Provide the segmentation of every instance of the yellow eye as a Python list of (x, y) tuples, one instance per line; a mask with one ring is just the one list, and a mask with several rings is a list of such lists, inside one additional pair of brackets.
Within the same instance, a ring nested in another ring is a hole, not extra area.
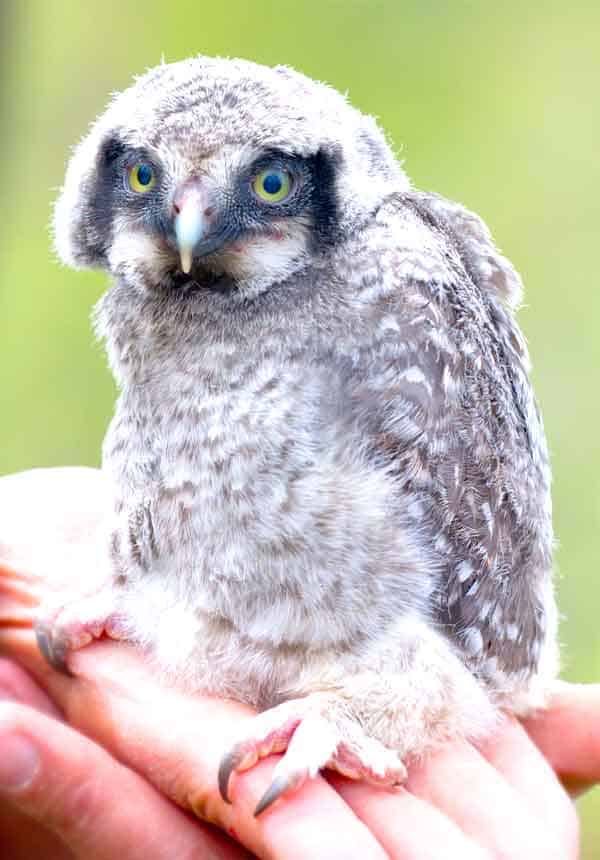
[(260, 200), (269, 203), (279, 203), (286, 199), (289, 195), (291, 191), (291, 183), (290, 176), (286, 171), (273, 169), (268, 169), (263, 171), (253, 180), (252, 185), (254, 192)]
[(156, 183), (156, 179), (154, 171), (151, 165), (145, 162), (141, 162), (134, 165), (129, 171), (129, 184), (132, 190), (139, 193), (144, 193), (152, 189)]

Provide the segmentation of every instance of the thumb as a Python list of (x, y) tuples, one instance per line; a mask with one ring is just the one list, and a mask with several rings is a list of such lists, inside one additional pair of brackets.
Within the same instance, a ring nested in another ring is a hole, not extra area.
[(167, 856), (189, 860), (200, 857), (210, 860), (240, 860), (247, 855), (224, 838), (191, 819), (160, 795), (138, 775), (117, 762), (103, 749), (65, 725), (22, 705), (4, 702), (0, 707), (0, 799), (54, 833), (79, 857), (89, 860), (112, 860), (116, 857), (126, 857), (130, 860), (159, 860)]

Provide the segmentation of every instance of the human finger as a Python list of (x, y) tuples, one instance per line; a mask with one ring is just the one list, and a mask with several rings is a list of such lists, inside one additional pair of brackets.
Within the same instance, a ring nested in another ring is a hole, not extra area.
[[(0, 802), (0, 855), (15, 860), (28, 860), (32, 857), (42, 857), (46, 860), (68, 860), (74, 856), (59, 838), (45, 827), (5, 802)], [(0, 701), (13, 701), (28, 705), (49, 716), (59, 718), (61, 713), (49, 697), (35, 681), (15, 662), (6, 658), (0, 658)]]
[(13, 660), (6, 657), (0, 657), (0, 700), (9, 700), (28, 705), (43, 713), (56, 719), (60, 719), (61, 714), (59, 709), (45, 691), (34, 680), (28, 673)]
[(556, 684), (556, 689), (548, 707), (522, 721), (525, 729), (572, 795), (576, 796), (600, 781), (600, 684), (570, 684), (562, 682)]
[(552, 767), (532, 741), (521, 724), (512, 718), (505, 718), (500, 728), (494, 735), (477, 747), (485, 758), (519, 794), (539, 819), (554, 833), (556, 837), (572, 854), (576, 854), (579, 837), (579, 822), (573, 803), (565, 791)]
[(17, 811), (8, 804), (0, 802), (0, 856), (13, 860), (32, 860), (32, 858), (43, 858), (43, 860), (75, 860), (72, 852), (56, 835), (26, 815)]
[(143, 779), (116, 761), (103, 749), (65, 725), (22, 705), (3, 703), (0, 707), (0, 798), (56, 834), (72, 851), (74, 856), (94, 860), (111, 860), (120, 855), (132, 860), (162, 860), (166, 855), (188, 860), (201, 857), (207, 860), (239, 860), (247, 855), (232, 843), (227, 845), (221, 835), (204, 829), (161, 796)]
[(381, 843), (389, 857), (405, 860), (492, 860), (492, 855), (461, 830), (458, 825), (433, 806), (404, 789), (397, 790), (393, 792), (379, 789), (357, 781), (347, 779), (335, 773), (330, 773), (328, 780)]
[(494, 769), (474, 747), (465, 742), (455, 742), (445, 746), (431, 754), (426, 761), (414, 765), (409, 771), (407, 786), (409, 791), (438, 809), (458, 825), (462, 831), (483, 847), (495, 858), (510, 858), (514, 860), (568, 860), (573, 856), (563, 842), (559, 841), (558, 835), (537, 817), (533, 810), (499, 772)]

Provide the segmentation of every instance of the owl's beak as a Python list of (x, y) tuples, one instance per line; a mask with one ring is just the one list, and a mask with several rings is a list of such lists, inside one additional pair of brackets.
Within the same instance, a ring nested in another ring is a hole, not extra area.
[(173, 199), (173, 227), (182, 271), (186, 274), (190, 273), (195, 258), (205, 257), (219, 250), (224, 243), (236, 237), (239, 230), (232, 218), (228, 217), (227, 208), (223, 206), (218, 188), (213, 185), (208, 178), (193, 177), (182, 184), (177, 190)]
[(190, 182), (181, 189), (176, 195), (173, 206), (175, 214), (174, 227), (180, 258), (182, 271), (188, 275), (191, 269), (195, 248), (205, 236), (209, 228), (206, 206), (205, 195), (199, 182)]

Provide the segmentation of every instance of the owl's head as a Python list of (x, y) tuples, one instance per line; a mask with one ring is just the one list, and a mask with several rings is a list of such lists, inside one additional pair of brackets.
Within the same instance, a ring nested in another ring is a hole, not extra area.
[(201, 57), (157, 67), (136, 80), (130, 88), (115, 97), (73, 153), (54, 218), (56, 248), (62, 260), (76, 267), (99, 267), (144, 288), (234, 285), (245, 293), (256, 292), (282, 280), (365, 224), (387, 196), (409, 185), (375, 121), (352, 108), (340, 93), (285, 67), (267, 68), (245, 61)]

